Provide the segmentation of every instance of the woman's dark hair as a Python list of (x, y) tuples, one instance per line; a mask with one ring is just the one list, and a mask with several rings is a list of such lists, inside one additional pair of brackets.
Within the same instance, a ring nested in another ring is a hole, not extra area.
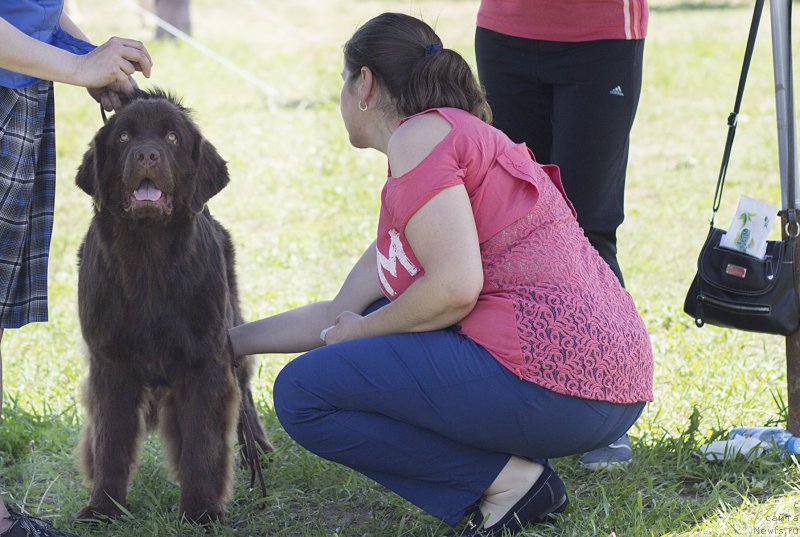
[(368, 67), (372, 72), (378, 84), (388, 92), (401, 116), (409, 116), (434, 107), (452, 107), (467, 111), (487, 122), (491, 122), (491, 111), (482, 88), (478, 83), (466, 61), (456, 52), (442, 47), (441, 40), (431, 27), (419, 19), (399, 13), (384, 13), (372, 19), (359, 28), (344, 47), (345, 68), (357, 77), (362, 67)]

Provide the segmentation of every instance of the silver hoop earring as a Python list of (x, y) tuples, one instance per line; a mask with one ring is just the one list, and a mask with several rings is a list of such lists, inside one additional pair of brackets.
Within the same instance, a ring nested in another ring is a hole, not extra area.
[(359, 101), (358, 106), (359, 110), (363, 112), (367, 111), (368, 107), (369, 106), (365, 103), (364, 103), (362, 108), (362, 103), (363, 102)]

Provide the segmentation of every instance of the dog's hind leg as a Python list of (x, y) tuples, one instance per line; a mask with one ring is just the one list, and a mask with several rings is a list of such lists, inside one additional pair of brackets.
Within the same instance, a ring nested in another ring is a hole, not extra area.
[(76, 519), (90, 519), (98, 516), (119, 517), (122, 513), (120, 506), (126, 506), (127, 487), (131, 471), (136, 462), (139, 440), (143, 427), (140, 409), (141, 387), (135, 376), (130, 371), (104, 363), (92, 361), (85, 392), (88, 415), (81, 444), (83, 472), (85, 477), (93, 483), (93, 489), (88, 505), (77, 514)]
[(230, 497), (232, 490), (232, 452), (240, 401), (239, 394), (232, 371), (226, 364), (215, 363), (189, 370), (183, 378), (174, 395), (176, 423), (180, 428), (181, 441), (177, 472), (181, 485), (180, 516), (190, 521), (204, 523), (222, 519), (224, 515), (224, 504)]

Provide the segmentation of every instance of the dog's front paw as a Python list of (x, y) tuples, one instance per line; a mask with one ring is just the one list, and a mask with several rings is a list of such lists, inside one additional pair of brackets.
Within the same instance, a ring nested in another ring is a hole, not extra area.
[(194, 509), (190, 510), (183, 510), (181, 513), (181, 521), (202, 525), (208, 525), (217, 522), (225, 522), (225, 517), (224, 512), (220, 511), (199, 510)]

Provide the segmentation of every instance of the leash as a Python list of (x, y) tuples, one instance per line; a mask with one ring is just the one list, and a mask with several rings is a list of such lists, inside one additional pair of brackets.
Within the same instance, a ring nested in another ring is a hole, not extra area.
[[(257, 419), (257, 416), (250, 416), (244, 401), (245, 393), (243, 392), (240, 399), (240, 417), (242, 428), (244, 444), (242, 447), (242, 452), (246, 463), (250, 470), (250, 489), (252, 490), (255, 485), (256, 477), (258, 478), (262, 494), (262, 498), (266, 498), (267, 493), (263, 470), (260, 463), (260, 455), (263, 451), (256, 441), (250, 418)], [(234, 352), (229, 334), (227, 337), (228, 348), (232, 358), (231, 369), (235, 379), (237, 376), (237, 370), (241, 363), (241, 356), (237, 356)], [(263, 503), (260, 508), (264, 507)]]
[[(263, 499), (267, 494), (265, 481), (259, 455), (263, 452), (256, 442), (255, 437), (251, 423), (249, 419), (243, 419), (244, 440), (245, 444), (242, 448), (244, 452), (246, 462), (250, 470), (250, 490), (254, 488), (256, 477), (258, 477)], [(250, 417), (242, 400), (240, 404), (240, 414), (244, 417)], [(259, 507), (264, 508), (263, 504)]]

